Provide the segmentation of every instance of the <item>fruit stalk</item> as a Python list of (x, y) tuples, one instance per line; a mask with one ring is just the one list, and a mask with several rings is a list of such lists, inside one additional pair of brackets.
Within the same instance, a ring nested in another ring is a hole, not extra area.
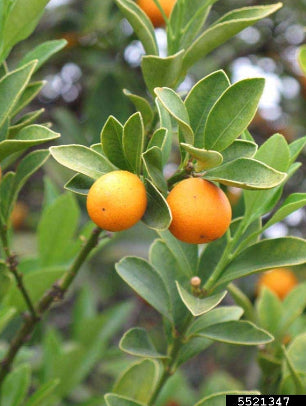
[(42, 315), (46, 312), (55, 301), (62, 300), (69, 287), (77, 275), (80, 268), (90, 253), (96, 246), (98, 244), (100, 233), (101, 235), (102, 230), (95, 227), (87, 241), (70, 267), (61, 279), (53, 285), (51, 289), (45, 293), (36, 306), (36, 313), (39, 317), (27, 317), (17, 333), (1, 363), (0, 370), (0, 387), (9, 372), (12, 364), (21, 347), (28, 341), (32, 334), (36, 325), (40, 320)]

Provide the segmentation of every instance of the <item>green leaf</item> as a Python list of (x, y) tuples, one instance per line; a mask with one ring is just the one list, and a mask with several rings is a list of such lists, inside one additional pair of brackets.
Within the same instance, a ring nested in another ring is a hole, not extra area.
[[(155, 361), (148, 359), (136, 363), (132, 365), (129, 369), (124, 372), (116, 383), (113, 390), (114, 393), (133, 399), (133, 400), (145, 403), (149, 402), (156, 385), (159, 378), (159, 364)], [(137, 385), (134, 384), (137, 382)]]
[(182, 143), (179, 144), (184, 148), (182, 149), (186, 150), (197, 162), (195, 168), (196, 171), (198, 172), (209, 169), (213, 168), (222, 164), (223, 159), (221, 154), (216, 151), (202, 149), (196, 148), (188, 144)]
[[(33, 271), (23, 277), (24, 286), (25, 286), (33, 303), (36, 304), (45, 292), (47, 289), (51, 288), (54, 283), (63, 275), (65, 269), (57, 267), (57, 268), (38, 270), (40, 271)], [(27, 306), (22, 295), (17, 287), (13, 287), (9, 292), (4, 302), (8, 306), (15, 308), (17, 311), (22, 312), (27, 310)]]
[(282, 304), (280, 300), (277, 295), (268, 288), (264, 287), (261, 291), (256, 303), (256, 307), (258, 316), (258, 319), (260, 326), (272, 333), (274, 336), (277, 333), (280, 321), (282, 317)]
[(206, 245), (200, 256), (197, 268), (197, 274), (201, 279), (203, 284), (208, 280), (218, 263), (227, 244), (226, 235)]
[(160, 121), (160, 127), (162, 128), (166, 128), (167, 132), (164, 144), (162, 151), (163, 151), (163, 160), (164, 164), (168, 161), (172, 148), (172, 141), (173, 137), (172, 122), (170, 115), (168, 112), (158, 99), (159, 98), (155, 98), (155, 101)]
[(46, 83), (46, 81), (39, 81), (35, 82), (29, 83), (20, 95), (17, 102), (12, 111), (10, 114), (11, 118), (15, 116), (33, 100), (38, 94), (42, 88)]
[(125, 155), (127, 161), (136, 174), (140, 174), (141, 168), (141, 155), (144, 149), (144, 129), (143, 120), (141, 115), (138, 111), (130, 117), (125, 124), (123, 130), (123, 148)]
[(236, 306), (222, 306), (213, 309), (207, 313), (206, 313), (194, 320), (192, 324), (189, 328), (187, 332), (187, 336), (196, 334), (200, 332), (210, 326), (230, 321), (234, 321), (239, 320), (243, 313), (243, 308)]
[(32, 32), (35, 28), (43, 12), (45, 7), (49, 0), (28, 0), (25, 4), (24, 0), (17, 0), (12, 3), (10, 8), (9, 13), (5, 21), (4, 30), (4, 39), (2, 47), (0, 62), (6, 57), (10, 50), (15, 44), (28, 37)]
[(0, 262), (0, 304), (2, 301), (8, 293), (13, 283), (13, 279), (12, 274), (8, 271), (6, 266), (5, 263)]
[(229, 80), (224, 71), (220, 70), (205, 77), (193, 86), (185, 100), (185, 104), (190, 118), (190, 125), (194, 132), (195, 139), (194, 146), (200, 148), (204, 148), (204, 131), (208, 115), (212, 107), (222, 94), (229, 86), (230, 84)]
[(71, 259), (75, 252), (76, 248), (73, 243), (79, 221), (80, 211), (75, 199), (72, 194), (63, 194), (55, 200), (55, 202), (44, 210), (38, 227), (38, 249), (41, 265), (45, 267), (63, 264), (67, 263)]
[(137, 4), (130, 0), (115, 0), (116, 3), (133, 28), (136, 35), (142, 43), (145, 50), (147, 54), (152, 55), (158, 55), (158, 47), (156, 41), (154, 29), (153, 25), (148, 17)]
[(10, 209), (12, 205), (14, 192), (14, 186), (15, 174), (12, 172), (7, 172), (3, 177), (1, 180), (0, 185), (0, 199), (1, 203), (0, 208), (1, 220), (5, 225), (7, 221), (8, 221), (10, 212)]
[(10, 114), (20, 96), (27, 85), (35, 68), (37, 61), (34, 61), (20, 68), (5, 75), (0, 81), (0, 127), (1, 127)]
[(36, 64), (35, 71), (36, 71), (53, 55), (58, 52), (66, 46), (67, 42), (64, 38), (59, 40), (55, 40), (47, 41), (39, 45), (25, 55), (19, 63), (18, 65), (19, 67), (24, 65), (31, 61), (36, 60), (38, 61), (37, 66)]
[[(230, 374), (222, 369), (217, 369), (216, 371), (212, 372), (201, 386), (200, 393), (203, 396), (209, 396), (218, 393), (228, 391), (232, 392), (234, 390), (238, 392), (244, 389), (244, 385)], [(222, 401), (222, 399), (217, 397), (216, 400)]]
[(9, 127), (9, 133), (7, 138), (11, 139), (16, 137), (16, 135), (20, 130), (29, 125), (34, 123), (41, 115), (46, 110), (43, 108), (38, 110), (30, 112), (24, 115), (17, 123), (12, 126)]
[(251, 141), (244, 140), (240, 139), (236, 140), (228, 147), (223, 151), (222, 150), (223, 161), (224, 163), (235, 160), (239, 158), (250, 158), (254, 157), (258, 147), (257, 144)]
[(144, 125), (147, 129), (148, 126), (149, 128), (152, 123), (154, 117), (154, 113), (149, 102), (144, 98), (140, 96), (133, 94), (129, 91), (126, 89), (124, 89), (123, 92), (130, 100), (141, 114), (143, 119)]
[(268, 332), (264, 330), (259, 328), (252, 323), (247, 321), (242, 321), (230, 321), (222, 323), (209, 326), (197, 333), (197, 335), (208, 338), (212, 340), (231, 344), (246, 345), (257, 345), (266, 344), (273, 341), (273, 337)]
[(178, 366), (183, 364), (199, 354), (205, 350), (213, 344), (213, 341), (203, 337), (199, 337), (198, 336), (194, 337), (191, 337), (185, 345), (181, 347), (178, 358), (177, 364)]
[(159, 273), (169, 291), (173, 314), (173, 318), (175, 326), (178, 331), (184, 322), (188, 314), (188, 312), (177, 291), (175, 280), (177, 280), (181, 283), (184, 283), (189, 275), (182, 266), (178, 259), (163, 240), (157, 238), (150, 247), (149, 256), (149, 261)]
[(238, 158), (237, 160), (231, 161), (216, 168), (210, 169), (203, 177), (208, 180), (215, 181), (227, 185), (252, 190), (265, 189), (269, 189), (277, 186), (287, 178), (287, 174), (279, 171), (253, 158)]
[(105, 154), (110, 161), (116, 166), (121, 169), (128, 169), (128, 166), (124, 156), (122, 141), (123, 133), (123, 127), (119, 121), (114, 117), (110, 116), (104, 125), (101, 132), (101, 143)]
[(45, 383), (39, 387), (36, 391), (27, 401), (25, 406), (42, 406), (44, 401), (48, 401), (59, 383), (59, 379), (54, 379), (50, 381)]
[(0, 310), (0, 333), (2, 333), (2, 332), (11, 320), (16, 314), (16, 309), (12, 307), (11, 308), (2, 306)]
[(162, 153), (161, 149), (155, 146), (148, 149), (142, 154), (142, 158), (144, 163), (145, 168), (150, 178), (155, 186), (165, 195), (167, 192), (167, 183), (165, 179), (163, 174)]
[(169, 294), (163, 281), (153, 266), (143, 259), (135, 257), (127, 257), (124, 258), (116, 264), (116, 269), (121, 278), (144, 299), (159, 312), (170, 320), (172, 319)]
[(50, 152), (54, 159), (62, 165), (66, 167), (89, 177), (96, 180), (103, 175), (116, 169), (116, 167), (114, 166), (103, 156), (89, 148), (81, 145), (67, 145), (63, 146), (50, 147)]
[(106, 403), (107, 406), (146, 406), (142, 403), (137, 402), (132, 399), (114, 394), (112, 393), (110, 393), (105, 395), (105, 399)]
[(301, 45), (298, 56), (298, 60), (302, 70), (303, 70), (305, 75), (306, 75), (306, 45), (303, 45), (302, 47)]
[(162, 104), (167, 110), (176, 120), (182, 132), (185, 139), (186, 143), (193, 145), (194, 137), (193, 131), (190, 126), (189, 118), (187, 110), (183, 102), (177, 93), (175, 93), (172, 89), (168, 88), (155, 88), (155, 93)]
[(306, 305), (306, 282), (298, 284), (295, 288), (291, 290), (283, 300), (283, 305), (282, 316), (280, 320), (280, 331), (285, 333), (290, 325), (304, 312)]
[(169, 156), (171, 152), (172, 140), (170, 136), (171, 134), (168, 129), (164, 128), (158, 128), (153, 134), (148, 144), (147, 150), (153, 147), (157, 147), (161, 149), (162, 155), (162, 164), (163, 166), (167, 163)]
[(285, 237), (283, 238), (271, 239), (263, 240), (250, 246), (241, 252), (229, 265), (219, 279), (215, 287), (239, 278), (261, 271), (274, 268), (298, 265), (306, 263), (306, 240), (294, 237)]
[(260, 392), (256, 391), (257, 390), (252, 391), (232, 390), (230, 391), (215, 393), (204, 398), (194, 405), (195, 406), (218, 406), (225, 405), (227, 395), (246, 395), (244, 396), (253, 395), (260, 395)]
[(199, 316), (206, 313), (210, 311), (218, 305), (223, 299), (227, 293), (226, 291), (215, 294), (215, 295), (204, 298), (200, 298), (193, 295), (186, 290), (176, 281), (177, 288), (180, 296), (185, 305), (194, 317)]
[(191, 45), (186, 51), (183, 62), (184, 70), (188, 70), (192, 66), (200, 59), (205, 56), (214, 49), (218, 47), (229, 39), (237, 34), (245, 28), (255, 23), (259, 20), (268, 16), (278, 10), (283, 5), (280, 3), (273, 4), (275, 5), (252, 7), (247, 7), (235, 10), (228, 13), (218, 20), (200, 35)]
[(166, 200), (163, 196), (153, 184), (150, 180), (146, 179), (145, 184), (147, 195), (148, 202), (145, 214), (142, 218), (142, 221), (150, 228), (157, 230), (166, 230), (170, 226), (172, 219), (171, 212)]
[(5, 379), (3, 383), (1, 394), (1, 404), (8, 406), (20, 406), (22, 405), (30, 385), (30, 381), (31, 371), (29, 365), (25, 364), (22, 364), (11, 372)]
[[(280, 134), (276, 134), (271, 137), (263, 144), (261, 146), (255, 155), (255, 159), (260, 161), (281, 172), (287, 172), (290, 164), (290, 153), (288, 145), (284, 137)], [(245, 192), (244, 195), (246, 210), (246, 215), (251, 221), (269, 211), (273, 208), (279, 198), (280, 198), (282, 185), (279, 188), (268, 191)]]
[(76, 174), (64, 185), (65, 189), (77, 194), (82, 195), (87, 195), (89, 190), (90, 189), (94, 182), (93, 180), (85, 175), (81, 174)]
[(12, 154), (21, 151), (23, 151), (31, 147), (54, 140), (60, 137), (60, 134), (54, 132), (48, 128), (40, 125), (31, 125), (20, 130), (14, 139), (10, 139), (0, 142), (0, 161)]
[(133, 328), (128, 330), (121, 339), (119, 344), (119, 348), (123, 351), (131, 355), (147, 358), (167, 358), (167, 355), (161, 353), (157, 351), (150, 337), (145, 329), (141, 328)]
[(290, 156), (290, 163), (292, 164), (296, 159), (299, 155), (305, 146), (306, 144), (306, 136), (299, 138), (293, 142), (289, 144)]
[(286, 218), (289, 215), (295, 211), (305, 206), (306, 204), (306, 193), (294, 193), (287, 197), (286, 199), (280, 207), (267, 223), (265, 225), (264, 229), (268, 228), (274, 224), (279, 222)]
[(150, 92), (153, 94), (156, 87), (165, 87), (174, 88), (179, 80), (181, 74), (184, 52), (183, 50), (173, 55), (164, 58), (157, 56), (151, 55), (147, 55), (143, 56), (141, 64), (142, 73), (146, 84)]
[(197, 245), (185, 243), (178, 240), (167, 230), (165, 231), (159, 231), (159, 235), (167, 245), (171, 251), (177, 259), (181, 267), (182, 271), (185, 275), (190, 277), (194, 276), (197, 268), (198, 256), (198, 249)]
[(215, 103), (208, 115), (205, 127), (204, 136), (204, 148), (222, 151), (228, 147), (248, 126), (252, 120), (256, 112), (260, 98), (263, 92), (265, 80), (262, 78), (252, 78), (239, 81), (228, 88)]

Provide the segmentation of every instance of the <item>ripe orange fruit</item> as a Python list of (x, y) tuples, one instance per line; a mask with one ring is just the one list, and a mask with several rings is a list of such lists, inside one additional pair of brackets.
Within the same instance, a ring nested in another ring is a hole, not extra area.
[[(139, 6), (148, 16), (152, 22), (154, 26), (155, 27), (159, 27), (164, 25), (165, 23), (164, 19), (160, 11), (156, 5), (153, 0), (137, 0), (137, 2)], [(176, 2), (176, 0), (159, 0), (161, 6), (165, 13), (167, 17), (169, 17), (174, 6)]]
[(93, 222), (103, 229), (110, 231), (119, 231), (127, 229), (131, 227), (139, 221), (144, 214), (147, 206), (147, 200), (146, 191), (144, 185), (136, 175), (128, 171), (118, 170), (106, 174), (100, 177), (92, 186), (89, 191), (87, 198), (87, 210), (89, 215)]
[(224, 234), (230, 225), (232, 213), (230, 204), (224, 192), (211, 182), (198, 178), (189, 178), (178, 183), (172, 190), (167, 197), (167, 201), (171, 210), (173, 219), (169, 229), (174, 236), (180, 240), (188, 243), (197, 244), (207, 243), (219, 238)]
[(280, 299), (284, 299), (287, 294), (299, 283), (296, 277), (293, 272), (287, 269), (281, 268), (277, 268), (272, 270), (261, 275), (257, 285), (257, 292), (259, 292), (264, 286), (268, 288), (276, 294)]

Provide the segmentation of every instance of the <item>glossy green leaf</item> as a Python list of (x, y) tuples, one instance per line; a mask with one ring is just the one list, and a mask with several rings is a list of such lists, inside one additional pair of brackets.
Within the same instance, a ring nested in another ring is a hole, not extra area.
[[(145, 403), (149, 402), (156, 385), (159, 378), (159, 364), (153, 360), (148, 359), (136, 363), (132, 365), (129, 369), (124, 372), (116, 383), (113, 390), (114, 393), (133, 399), (133, 400)], [(137, 385), (134, 384), (137, 382)]]
[(212, 107), (222, 94), (230, 85), (229, 80), (224, 71), (220, 70), (205, 77), (194, 85), (185, 99), (185, 103), (190, 119), (190, 125), (194, 132), (195, 139), (194, 146), (200, 148), (204, 148), (204, 131), (208, 115)]
[(82, 195), (87, 195), (89, 190), (93, 184), (94, 182), (93, 180), (85, 175), (81, 174), (76, 174), (78, 175), (75, 175), (64, 185), (65, 189), (77, 194)]
[(146, 55), (142, 58), (141, 67), (143, 76), (146, 84), (150, 92), (153, 94), (155, 87), (166, 87), (173, 88), (177, 83), (179, 79), (181, 72), (184, 53), (183, 50), (175, 54), (167, 57), (162, 57), (151, 55)]
[(80, 145), (67, 145), (65, 146), (58, 146), (50, 148), (50, 152), (54, 159), (62, 165), (66, 167), (89, 177), (96, 180), (103, 175), (116, 169), (107, 159), (91, 149), (87, 147)]
[(304, 311), (306, 307), (306, 282), (298, 284), (295, 288), (291, 290), (283, 300), (283, 307), (282, 316), (280, 322), (280, 332), (286, 332), (288, 328)]
[(213, 344), (213, 341), (206, 338), (202, 337), (195, 336), (190, 338), (187, 343), (182, 346), (179, 353), (178, 358), (178, 366), (183, 364), (198, 355), (209, 347)]
[[(65, 269), (57, 267), (56, 269), (45, 269), (37, 271), (33, 271), (23, 277), (24, 286), (25, 286), (33, 303), (36, 304), (45, 292), (46, 290), (50, 289), (55, 282), (63, 275)], [(27, 310), (27, 306), (22, 295), (17, 287), (13, 287), (10, 291), (5, 299), (5, 305), (15, 308), (17, 311), (22, 312)]]
[(277, 295), (268, 288), (263, 288), (265, 289), (261, 289), (260, 294), (257, 300), (256, 305), (257, 312), (258, 316), (258, 321), (261, 327), (267, 330), (274, 335), (276, 334), (279, 326), (280, 321), (282, 317), (282, 304), (280, 300)]
[(18, 66), (22, 66), (33, 60), (37, 60), (38, 62), (35, 68), (35, 72), (53, 55), (58, 52), (66, 46), (67, 42), (65, 39), (60, 39), (58, 40), (53, 40), (44, 42), (40, 44), (32, 50), (25, 55), (20, 62)]
[(152, 55), (158, 55), (158, 47), (156, 41), (155, 35), (154, 28), (149, 18), (135, 2), (128, 0), (115, 0), (116, 3), (133, 28), (137, 36), (142, 43), (145, 50), (147, 54)]
[(14, 186), (15, 174), (12, 172), (7, 172), (2, 178), (0, 184), (0, 199), (1, 203), (0, 208), (1, 219), (4, 225), (8, 220), (12, 203), (14, 192)]
[(133, 94), (129, 91), (126, 89), (124, 89), (123, 92), (130, 100), (134, 105), (139, 112), (141, 113), (145, 127), (150, 127), (154, 117), (154, 113), (149, 102), (143, 97)]
[(3, 383), (1, 394), (1, 404), (7, 406), (22, 406), (23, 402), (28, 390), (29, 390), (31, 373), (30, 366), (26, 364), (22, 364), (16, 368), (10, 373), (6, 377)]
[(38, 227), (38, 250), (41, 264), (43, 267), (64, 264), (68, 262), (74, 254), (75, 247), (73, 243), (76, 233), (79, 221), (80, 211), (75, 199), (72, 194), (64, 194), (57, 198), (55, 202), (44, 210)]
[(208, 115), (204, 132), (204, 148), (222, 151), (228, 147), (248, 126), (252, 120), (256, 112), (261, 95), (263, 91), (265, 82), (263, 78), (253, 78), (242, 80), (232, 85), (224, 92), (211, 109)]
[(228, 13), (218, 20), (200, 35), (191, 45), (187, 50), (184, 57), (183, 65), (185, 70), (188, 70), (196, 62), (205, 56), (210, 52), (237, 34), (245, 28), (255, 23), (259, 20), (268, 16), (276, 11), (281, 7), (282, 3), (275, 3), (277, 4), (267, 6), (249, 7), (235, 10)]
[(42, 406), (44, 401), (49, 399), (59, 383), (59, 379), (55, 379), (53, 380), (45, 383), (39, 387), (36, 391), (27, 401), (25, 405), (26, 406)]
[(231, 145), (224, 150), (222, 151), (223, 161), (224, 163), (235, 160), (242, 157), (247, 158), (253, 158), (257, 150), (257, 144), (251, 141), (244, 140), (240, 139), (234, 141)]
[(306, 75), (306, 45), (302, 45), (304, 46), (301, 46), (299, 51), (298, 58), (299, 63), (305, 75)]
[(172, 148), (173, 133), (172, 126), (172, 121), (170, 115), (166, 109), (158, 99), (159, 98), (155, 98), (155, 101), (160, 121), (160, 127), (163, 128), (167, 129), (167, 132), (163, 147), (162, 149), (163, 153), (163, 160), (164, 164), (168, 161)]
[(147, 358), (165, 358), (168, 356), (157, 351), (150, 337), (145, 329), (141, 328), (133, 328), (128, 330), (121, 339), (119, 344), (119, 348), (123, 351), (131, 355)]
[(46, 81), (36, 81), (38, 82), (33, 82), (29, 83), (20, 95), (17, 102), (12, 111), (10, 114), (11, 118), (15, 116), (33, 100), (38, 94), (42, 88), (46, 83)]
[(147, 195), (148, 202), (145, 214), (142, 218), (142, 221), (150, 228), (157, 230), (166, 230), (170, 226), (172, 219), (171, 212), (166, 200), (163, 196), (150, 180), (146, 179), (145, 184)]
[(180, 143), (183, 149), (187, 151), (197, 162), (195, 166), (195, 171), (199, 172), (213, 168), (222, 164), (223, 159), (221, 154), (219, 152), (215, 151), (208, 150), (196, 148), (188, 144), (182, 143)]
[(11, 139), (16, 137), (16, 136), (21, 129), (32, 124), (44, 113), (45, 109), (43, 108), (38, 110), (30, 112), (26, 114), (15, 124), (9, 127), (9, 133), (7, 138)]
[(34, 61), (20, 68), (5, 75), (0, 81), (0, 127), (1, 127), (10, 114), (15, 105), (23, 91), (27, 85), (35, 68), (37, 61)]
[(6, 57), (10, 50), (15, 44), (28, 37), (36, 27), (45, 7), (49, 0), (27, 0), (26, 4), (23, 0), (15, 0), (10, 7), (9, 12), (4, 25), (4, 33), (5, 33), (2, 46), (0, 49), (0, 62)]
[(291, 165), (294, 162), (301, 152), (305, 146), (306, 144), (306, 136), (299, 138), (289, 144), (290, 156), (291, 160), (290, 161)]
[(177, 122), (183, 134), (186, 143), (193, 145), (194, 139), (194, 135), (192, 130), (190, 124), (188, 113), (186, 108), (183, 102), (177, 93), (175, 93), (172, 89), (168, 88), (155, 88), (155, 93), (162, 104), (174, 118)]
[[(281, 172), (287, 172), (290, 164), (290, 153), (288, 145), (284, 137), (280, 134), (276, 134), (271, 137), (263, 144), (261, 146), (255, 155), (255, 159), (260, 161)], [(244, 192), (244, 197), (246, 209), (246, 215), (251, 221), (256, 218), (271, 210), (280, 198), (282, 185), (279, 188), (268, 191), (258, 191)]]
[(148, 149), (142, 154), (142, 157), (146, 171), (152, 182), (164, 195), (167, 193), (167, 183), (165, 179), (163, 174), (162, 153), (161, 149), (155, 146)]
[(218, 182), (227, 185), (252, 190), (265, 189), (269, 189), (277, 186), (285, 180), (288, 174), (279, 171), (253, 158), (239, 158), (229, 162), (216, 168), (208, 170), (204, 177), (205, 179)]
[(31, 147), (54, 140), (60, 137), (60, 134), (53, 131), (43, 126), (39, 125), (31, 125), (24, 128), (16, 135), (14, 139), (10, 139), (0, 142), (0, 161), (12, 154), (18, 152), (23, 151)]
[(208, 280), (219, 261), (222, 255), (227, 243), (225, 234), (224, 236), (206, 245), (201, 254), (199, 260), (197, 268), (197, 274), (201, 279), (203, 284)]
[(260, 395), (260, 392), (256, 391), (257, 390), (251, 391), (236, 390), (232, 390), (230, 391), (215, 393), (204, 398), (194, 405), (195, 406), (220, 406), (225, 404), (226, 400), (226, 395), (239, 395), (243, 396)]
[(169, 294), (163, 281), (153, 266), (143, 259), (135, 257), (127, 257), (124, 258), (116, 264), (116, 269), (121, 278), (144, 299), (159, 312), (172, 321), (172, 319)]
[(179, 262), (183, 272), (188, 276), (188, 274), (190, 278), (196, 274), (197, 265), (198, 259), (198, 247), (194, 244), (190, 244), (182, 242), (177, 239), (167, 230), (163, 231), (158, 232), (163, 241), (165, 241), (171, 252), (172, 252)]
[(239, 320), (243, 313), (243, 308), (236, 306), (222, 306), (215, 308), (194, 320), (187, 332), (187, 335), (193, 335), (198, 333), (210, 326), (230, 321), (234, 321)]
[(135, 401), (135, 400), (125, 397), (121, 396), (111, 393), (105, 395), (105, 399), (106, 403), (107, 406), (145, 406), (144, 403), (140, 403)]
[(178, 293), (175, 281), (177, 279), (180, 283), (184, 283), (189, 275), (188, 274), (178, 259), (163, 240), (157, 238), (150, 247), (149, 256), (149, 260), (150, 262), (158, 272), (168, 289), (170, 297), (175, 328), (179, 331), (185, 320), (188, 314), (188, 312)]
[(247, 248), (238, 255), (229, 265), (221, 276), (217, 283), (217, 286), (248, 275), (261, 271), (274, 268), (298, 265), (306, 263), (306, 240), (294, 237), (284, 237), (280, 238), (263, 240)]
[(121, 169), (128, 169), (128, 165), (125, 159), (124, 155), (122, 142), (123, 134), (123, 127), (119, 121), (114, 117), (110, 116), (107, 120), (102, 129), (101, 134), (101, 142), (103, 150), (107, 158), (116, 166)]
[(267, 223), (265, 225), (264, 229), (266, 229), (272, 225), (281, 221), (287, 217), (287, 216), (306, 205), (306, 193), (294, 193), (287, 197), (283, 203), (280, 207)]
[(186, 290), (176, 281), (178, 291), (182, 300), (187, 308), (191, 312), (194, 317), (199, 316), (206, 313), (210, 311), (218, 305), (223, 299), (227, 293), (226, 291), (218, 293), (214, 295), (204, 298), (200, 298), (193, 295)]
[(141, 115), (139, 112), (132, 115), (127, 121), (124, 126), (123, 131), (123, 148), (125, 155), (127, 161), (132, 169), (138, 174), (140, 174), (141, 168), (141, 155), (144, 149), (144, 129), (143, 120)]
[(162, 155), (162, 161), (163, 167), (167, 162), (171, 151), (172, 141), (172, 140), (170, 136), (169, 130), (165, 128), (158, 128), (153, 134), (148, 144), (148, 149), (155, 146), (161, 149)]
[(231, 344), (246, 345), (259, 345), (266, 344), (273, 341), (273, 337), (268, 332), (264, 330), (259, 328), (252, 323), (247, 321), (242, 321), (230, 321), (222, 323), (209, 326), (197, 333), (197, 335), (205, 337), (215, 341), (218, 341)]

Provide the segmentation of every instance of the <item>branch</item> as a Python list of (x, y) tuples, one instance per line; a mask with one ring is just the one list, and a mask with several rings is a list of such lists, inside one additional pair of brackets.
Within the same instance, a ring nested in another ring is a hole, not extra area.
[(36, 325), (40, 320), (42, 315), (48, 310), (53, 303), (59, 300), (62, 300), (69, 287), (76, 277), (81, 266), (83, 264), (90, 253), (96, 246), (98, 244), (99, 236), (102, 230), (98, 228), (95, 228), (73, 263), (61, 279), (56, 282), (50, 290), (46, 292), (39, 302), (36, 308), (36, 313), (39, 317), (27, 317), (11, 343), (7, 352), (1, 363), (0, 370), (0, 387), (9, 372), (12, 364), (19, 350), (29, 339), (33, 332)]

